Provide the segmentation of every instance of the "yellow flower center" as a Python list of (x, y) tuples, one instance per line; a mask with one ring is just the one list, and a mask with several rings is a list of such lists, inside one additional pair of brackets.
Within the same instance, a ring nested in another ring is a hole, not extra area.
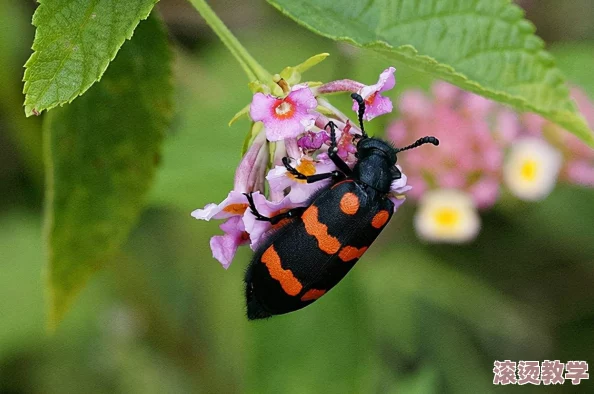
[[(316, 173), (316, 169), (314, 164), (312, 160), (302, 159), (300, 164), (296, 167), (296, 170), (300, 173), (306, 176), (314, 175)], [(300, 183), (307, 183), (307, 179), (297, 179), (293, 174), (289, 173), (286, 175)]]
[(450, 228), (456, 227), (460, 221), (460, 213), (456, 210), (452, 208), (439, 208), (434, 214), (434, 219), (437, 224), (441, 227), (445, 227)]
[(522, 179), (527, 182), (534, 182), (537, 176), (538, 170), (538, 163), (532, 159), (528, 159), (523, 162), (520, 170), (520, 174)]

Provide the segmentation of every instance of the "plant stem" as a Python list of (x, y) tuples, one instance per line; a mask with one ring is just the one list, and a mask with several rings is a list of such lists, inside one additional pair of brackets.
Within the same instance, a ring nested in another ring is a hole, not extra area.
[(272, 78), (271, 74), (262, 67), (249, 53), (241, 44), (207, 3), (205, 0), (189, 0), (229, 50), (240, 64), (246, 73), (250, 81), (259, 80), (263, 82), (267, 82)]

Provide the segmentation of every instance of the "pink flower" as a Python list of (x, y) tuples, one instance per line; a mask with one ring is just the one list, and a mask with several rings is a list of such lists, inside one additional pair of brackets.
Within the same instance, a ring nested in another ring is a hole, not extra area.
[[(338, 156), (342, 159), (352, 168), (357, 160), (355, 156), (357, 150), (353, 139), (356, 134), (351, 134), (353, 130), (358, 136), (361, 132), (353, 127), (349, 120), (344, 124), (337, 122), (340, 128), (336, 129), (337, 145), (338, 150), (337, 152)], [(332, 163), (327, 153), (326, 149), (315, 157), (321, 162), (329, 164)], [(330, 140), (325, 143), (328, 147), (330, 144)]]
[[(376, 84), (367, 86), (359, 82), (347, 79), (332, 81), (317, 88), (317, 92), (321, 94), (326, 94), (340, 92), (347, 92), (359, 93), (365, 101), (366, 105), (366, 111), (363, 118), (368, 121), (378, 116), (391, 112), (393, 108), (392, 103), (390, 99), (381, 95), (382, 92), (392, 89), (395, 85), (395, 79), (394, 75), (395, 71), (395, 67), (390, 67), (381, 73)], [(358, 105), (355, 101), (352, 108), (356, 113), (358, 110)]]
[(197, 209), (192, 212), (191, 216), (197, 219), (209, 221), (211, 219), (226, 219), (236, 215), (243, 215), (249, 205), (245, 196), (240, 192), (232, 190), (228, 195), (228, 197), (219, 204), (208, 204), (202, 209)]
[[(358, 92), (363, 98), (366, 104), (366, 111), (363, 118), (368, 121), (378, 116), (391, 112), (393, 108), (391, 100), (387, 97), (382, 96), (380, 93), (391, 89), (395, 86), (395, 79), (394, 75), (395, 71), (395, 67), (390, 67), (381, 73), (377, 83), (376, 84), (362, 87)], [(358, 105), (355, 101), (353, 104), (353, 110), (357, 112), (358, 110)]]
[(394, 212), (403, 204), (405, 200), (405, 196), (402, 194), (407, 192), (412, 189), (413, 186), (407, 185), (407, 176), (402, 172), (402, 168), (397, 165), (397, 167), (401, 172), (401, 178), (393, 181), (390, 188), (389, 198), (394, 204)]
[(233, 216), (220, 225), (220, 229), (224, 231), (224, 235), (213, 236), (210, 241), (210, 245), (214, 258), (218, 260), (226, 270), (229, 267), (239, 246), (249, 243), (249, 235), (246, 231), (241, 216)]
[(250, 115), (253, 121), (263, 121), (268, 141), (279, 141), (288, 138), (295, 138), (305, 131), (308, 127), (312, 125), (317, 115), (311, 112), (317, 107), (317, 101), (309, 87), (305, 84), (301, 84), (294, 86), (289, 94), (284, 98), (279, 98), (262, 93), (256, 93), (253, 98), (250, 108)]
[[(594, 151), (575, 135), (550, 122), (538, 115), (532, 114), (524, 114), (520, 117), (522, 121), (521, 126), (520, 135), (525, 136), (532, 136), (544, 139), (550, 144), (560, 151), (563, 156), (564, 163), (559, 176), (561, 180), (583, 186), (594, 187)], [(594, 129), (594, 104), (588, 97), (586, 93), (577, 87), (571, 88), (571, 96), (575, 101), (580, 111), (586, 119), (590, 127)]]
[[(565, 164), (561, 175), (563, 179), (576, 184), (590, 187), (594, 187), (594, 150), (573, 134), (557, 128), (559, 138), (557, 141), (559, 150), (564, 154)], [(585, 92), (578, 88), (574, 88), (570, 90), (572, 98), (576, 101), (578, 108), (586, 119), (590, 128), (594, 128), (594, 104), (589, 98)]]
[[(272, 191), (283, 191), (290, 187), (289, 197), (293, 203), (302, 203), (306, 201), (312, 196), (315, 191), (328, 185), (331, 181), (330, 179), (308, 184), (305, 179), (298, 179), (283, 166), (277, 166), (270, 170), (266, 178)], [(317, 174), (330, 172), (336, 169), (335, 165), (331, 161), (325, 162), (315, 161), (310, 158), (304, 157), (296, 162), (292, 162), (291, 165), (302, 174), (307, 176)]]
[(235, 172), (234, 190), (240, 193), (246, 193), (260, 190), (264, 190), (264, 180), (269, 158), (265, 135), (263, 132), (259, 132), (252, 144), (244, 156)]
[[(252, 212), (253, 207), (264, 217), (271, 218), (297, 207), (305, 207), (318, 190), (328, 187), (333, 182), (331, 178), (308, 184), (306, 179), (300, 179), (283, 165), (283, 159), (289, 158), (291, 166), (305, 176), (329, 173), (336, 170), (336, 166), (328, 156), (330, 141), (330, 130), (326, 128), (330, 121), (334, 123), (337, 143), (337, 153), (351, 169), (357, 161), (354, 139), (362, 133), (346, 115), (324, 98), (318, 95), (343, 90), (358, 92), (366, 97), (369, 108), (365, 115), (367, 119), (392, 110), (392, 105), (389, 99), (382, 97), (380, 93), (395, 86), (394, 69), (390, 68), (382, 73), (376, 85), (366, 86), (358, 82), (347, 80), (334, 81), (311, 90), (307, 84), (296, 85), (290, 88), (288, 80), (280, 79), (277, 83), (287, 97), (277, 97), (262, 93), (254, 94), (249, 110), (253, 123), (248, 137), (249, 146), (236, 171), (234, 188), (220, 204), (209, 204), (192, 212), (194, 218), (202, 220), (221, 219), (226, 221), (220, 227), (224, 234), (213, 236), (209, 242), (213, 255), (225, 268), (229, 267), (239, 246), (249, 243), (254, 250), (274, 231), (286, 223), (284, 219), (276, 218), (274, 226), (269, 220), (258, 220)], [(404, 202), (404, 193), (410, 189), (403, 174), (401, 179), (394, 182), (389, 196), (395, 204), (395, 209)], [(243, 193), (250, 193), (254, 206), (250, 208), (249, 198)], [(275, 141), (273, 153), (267, 141)], [(268, 189), (268, 197), (263, 193)]]
[(322, 145), (326, 142), (330, 140), (329, 136), (326, 132), (322, 130), (322, 131), (315, 133), (311, 131), (308, 131), (307, 134), (300, 138), (297, 142), (298, 146), (303, 149), (308, 150), (315, 150), (320, 149)]
[(219, 227), (224, 231), (224, 235), (213, 236), (210, 241), (210, 246), (214, 257), (222, 264), (225, 269), (229, 267), (238, 247), (243, 244), (246, 244), (249, 240), (249, 234), (246, 233), (242, 218), (249, 205), (245, 195), (236, 191), (231, 191), (226, 199), (219, 204), (207, 204), (204, 209), (198, 209), (192, 212), (192, 216), (197, 219), (205, 220), (216, 219), (228, 219)]
[[(252, 250), (256, 250), (262, 240), (266, 238), (268, 234), (283, 225), (282, 221), (274, 225), (267, 221), (258, 221), (249, 209), (243, 217), (243, 222), (245, 226), (245, 230), (249, 233), (251, 242), (250, 246)], [(300, 205), (292, 202), (290, 198), (286, 197), (279, 202), (275, 203), (268, 201), (261, 193), (255, 193), (252, 195), (255, 206), (260, 214), (267, 217), (273, 217), (279, 214), (285, 213), (287, 211)]]
[[(388, 137), (399, 146), (404, 146), (417, 139), (427, 135), (435, 135), (440, 141), (440, 148), (427, 154), (421, 150), (409, 151), (399, 157), (399, 161), (407, 170), (408, 182), (414, 187), (408, 195), (417, 200), (430, 190), (437, 189), (457, 189), (465, 192), (473, 198), (475, 204), (480, 208), (488, 208), (494, 204), (499, 194), (500, 174), (503, 157), (503, 147), (492, 130), (492, 122), (503, 109), (473, 94), (465, 92), (446, 83), (440, 82), (432, 86), (433, 98), (418, 90), (406, 91), (402, 96), (400, 106), (401, 117), (388, 128)], [(503, 120), (507, 127), (518, 119), (513, 117), (508, 117)]]

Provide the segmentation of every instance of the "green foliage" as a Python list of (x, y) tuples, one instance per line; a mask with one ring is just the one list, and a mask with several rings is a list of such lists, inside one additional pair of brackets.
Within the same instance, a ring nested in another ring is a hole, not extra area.
[[(372, 355), (373, 344), (369, 337), (366, 321), (368, 310), (362, 299), (360, 292), (354, 284), (351, 275), (332, 291), (332, 297), (327, 296), (316, 303), (319, 308), (303, 308), (298, 319), (291, 318), (290, 315), (278, 316), (265, 322), (256, 322), (248, 328), (249, 337), (253, 339), (253, 351), (249, 356), (248, 363), (256, 368), (249, 370), (247, 381), (248, 392), (271, 393), (322, 393), (373, 392), (366, 385), (373, 368)], [(287, 371), (287, 373), (269, 373), (275, 370)], [(319, 352), (318, 349), (332, 349), (326, 352)], [(336, 332), (342, 333), (337, 337)]]
[(594, 74), (591, 72), (594, 67), (594, 41), (583, 42), (563, 43), (554, 45), (551, 49), (557, 60), (559, 66), (567, 76), (570, 83), (575, 84), (582, 88), (594, 99)]
[(24, 78), (25, 110), (27, 116), (71, 102), (100, 79), (126, 39), (130, 38), (139, 21), (146, 18), (158, 0), (131, 0), (123, 1), (101, 0), (41, 0), (33, 18), (33, 23), (37, 28), (33, 48), (34, 52), (27, 62)]
[(321, 35), (379, 52), (389, 58), (434, 75), (460, 87), (494, 100), (511, 105), (518, 110), (535, 112), (561, 125), (594, 147), (594, 136), (570, 99), (563, 75), (555, 66), (553, 57), (543, 49), (543, 41), (534, 34), (534, 26), (522, 17), (522, 10), (507, 0), (468, 0), (464, 1), (402, 0), (365, 1), (350, 0), (338, 2), (331, 0), (267, 0), (274, 6), (304, 26)]
[[(30, 214), (24, 214), (14, 212), (0, 214), (0, 256), (2, 256), (0, 263), (0, 286), (2, 293), (0, 300), (0, 309), (2, 313), (2, 324), (0, 324), (0, 358), (4, 357), (15, 346), (26, 346), (30, 344), (30, 337), (42, 330), (42, 317), (43, 309), (40, 302), (42, 298), (42, 289), (39, 273), (41, 269), (42, 254), (41, 249), (41, 232), (39, 228), (39, 219)], [(26, 265), (22, 262), (34, 262)]]
[(56, 323), (63, 316), (69, 303), (93, 272), (111, 258), (126, 238), (142, 207), (142, 200), (152, 181), (160, 155), (161, 142), (171, 113), (170, 54), (164, 32), (157, 18), (151, 18), (140, 25), (133, 40), (126, 44), (100, 83), (73, 104), (53, 111), (48, 115), (45, 125), (47, 180), (46, 209), (46, 231), (49, 253), (50, 322)]

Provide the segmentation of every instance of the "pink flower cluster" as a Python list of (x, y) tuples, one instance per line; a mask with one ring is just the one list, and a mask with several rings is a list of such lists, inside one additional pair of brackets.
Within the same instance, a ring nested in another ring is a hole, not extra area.
[[(544, 198), (553, 188), (558, 176), (559, 180), (594, 187), (594, 151), (575, 136), (537, 115), (531, 114), (519, 114), (508, 108), (471, 93), (466, 92), (444, 82), (438, 82), (433, 85), (429, 94), (418, 90), (409, 90), (402, 95), (399, 105), (401, 117), (390, 125), (387, 131), (389, 139), (398, 145), (428, 134), (434, 134), (441, 142), (440, 148), (427, 155), (419, 151), (412, 151), (399, 162), (407, 169), (409, 185), (414, 186), (409, 195), (423, 204), (423, 198), (427, 195), (435, 196), (436, 191), (451, 190), (468, 197), (477, 209), (487, 209), (495, 204), (504, 186), (520, 199), (533, 200)], [(574, 88), (571, 95), (591, 126), (594, 127), (594, 105), (581, 90)], [(435, 223), (424, 223), (425, 227), (445, 229), (442, 225), (455, 223), (462, 215), (453, 211), (448, 217), (435, 210)]]
[[(287, 80), (278, 79), (276, 90), (282, 89), (283, 94), (278, 96), (266, 93), (275, 89), (262, 89), (254, 94), (249, 111), (252, 122), (251, 144), (236, 170), (234, 188), (220, 204), (210, 204), (191, 213), (194, 218), (204, 220), (216, 219), (225, 220), (220, 227), (224, 234), (212, 237), (210, 243), (213, 255), (225, 268), (229, 267), (239, 246), (249, 244), (254, 251), (263, 239), (280, 224), (274, 225), (266, 221), (258, 220), (250, 210), (246, 193), (251, 193), (255, 206), (261, 215), (272, 217), (306, 203), (316, 191), (328, 185), (330, 180), (311, 183), (296, 177), (283, 162), (284, 157), (300, 174), (309, 175), (328, 173), (337, 169), (326, 153), (330, 143), (330, 136), (326, 126), (330, 120), (337, 126), (338, 155), (351, 167), (356, 163), (354, 136), (361, 134), (359, 128), (344, 114), (333, 106), (322, 96), (338, 92), (351, 92), (360, 94), (366, 101), (365, 119), (370, 119), (392, 111), (392, 102), (381, 94), (395, 85), (394, 68), (390, 68), (382, 72), (377, 83), (369, 86), (350, 80), (338, 80), (314, 88), (305, 83), (290, 86)], [(395, 196), (407, 191), (406, 178), (403, 173), (403, 177), (391, 186)], [(266, 181), (268, 185), (269, 197), (264, 194)], [(395, 198), (397, 207), (405, 200)], [(355, 102), (353, 110), (359, 109)]]
[[(558, 150), (563, 155), (563, 165), (559, 176), (562, 181), (588, 187), (594, 187), (594, 150), (588, 146), (575, 135), (564, 130), (559, 126), (536, 115), (530, 114), (526, 114), (521, 117), (520, 129), (518, 133), (522, 133), (546, 140)], [(580, 112), (585, 118), (591, 129), (594, 129), (594, 104), (583, 90), (574, 86), (571, 90), (571, 95), (577, 105)]]
[(415, 90), (404, 93), (400, 102), (401, 119), (392, 123), (388, 130), (388, 137), (397, 144), (431, 133), (441, 141), (440, 149), (427, 156), (418, 151), (409, 152), (401, 163), (408, 168), (409, 181), (414, 187), (409, 196), (418, 199), (429, 189), (460, 189), (470, 194), (478, 207), (487, 208), (494, 204), (499, 194), (500, 184), (500, 171), (503, 159), (502, 145), (492, 130), (492, 120), (498, 120), (497, 116), (507, 116), (490, 101), (479, 96), (465, 92), (451, 85), (441, 82), (434, 85), (432, 91), (433, 97), (428, 97), (425, 93)]

